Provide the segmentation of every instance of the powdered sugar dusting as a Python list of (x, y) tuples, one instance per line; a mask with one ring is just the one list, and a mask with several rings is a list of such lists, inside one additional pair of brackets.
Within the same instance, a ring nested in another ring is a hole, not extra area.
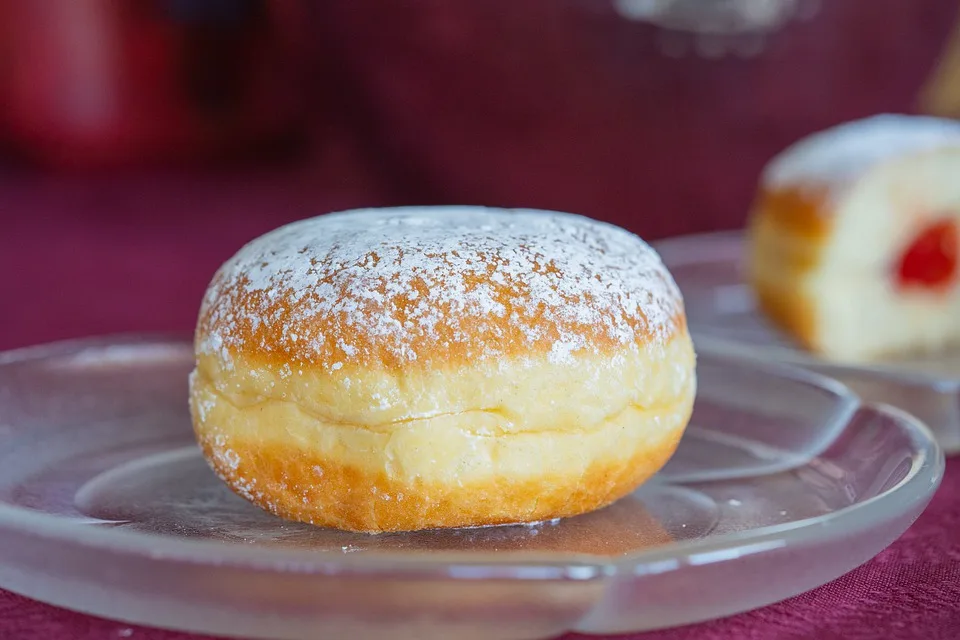
[(249, 243), (219, 270), (205, 297), (201, 317), (199, 349), (229, 364), (232, 349), (296, 354), (296, 359), (319, 363), (334, 372), (355, 361), (408, 365), (428, 357), (481, 359), (542, 348), (553, 362), (572, 362), (576, 353), (609, 345), (636, 345), (640, 336), (660, 346), (674, 333), (683, 304), (677, 287), (655, 252), (639, 238), (617, 227), (570, 214), (524, 210), (500, 210), (475, 207), (441, 207), (364, 210), (331, 214), (287, 225)]
[(795, 186), (811, 183), (818, 186), (841, 187), (874, 165), (901, 155), (922, 152), (949, 145), (960, 146), (960, 123), (952, 120), (926, 116), (883, 114), (842, 124), (813, 134), (790, 146), (773, 159), (766, 169), (763, 177), (766, 185), (774, 187)]

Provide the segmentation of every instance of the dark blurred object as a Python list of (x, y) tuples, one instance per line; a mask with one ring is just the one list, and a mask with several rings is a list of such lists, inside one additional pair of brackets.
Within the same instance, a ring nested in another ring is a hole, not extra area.
[(960, 21), (954, 27), (941, 55), (939, 62), (922, 90), (919, 101), (921, 109), (931, 114), (948, 117), (960, 117)]
[(304, 43), (305, 7), (296, 0), (0, 0), (0, 125), (8, 142), (21, 154), (44, 165), (80, 167), (207, 159), (230, 157), (295, 138), (305, 112)]

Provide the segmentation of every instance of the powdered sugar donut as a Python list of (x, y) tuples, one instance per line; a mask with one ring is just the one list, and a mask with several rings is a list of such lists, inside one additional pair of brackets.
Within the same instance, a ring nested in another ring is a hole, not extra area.
[(349, 211), (321, 216), (282, 227), (251, 242), (218, 270), (203, 301), (196, 334), (197, 366), (191, 377), (191, 407), (197, 438), (212, 467), (235, 491), (265, 509), (286, 518), (350, 530), (374, 532), (526, 522), (569, 516), (597, 509), (629, 493), (658, 470), (672, 455), (690, 416), (696, 384), (695, 359), (679, 290), (654, 251), (639, 238), (617, 227), (570, 214), (472, 207), (431, 207)]

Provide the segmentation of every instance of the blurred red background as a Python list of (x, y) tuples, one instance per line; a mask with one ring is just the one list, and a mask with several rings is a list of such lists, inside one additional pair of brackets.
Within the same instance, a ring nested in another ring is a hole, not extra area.
[[(764, 49), (752, 56), (665, 55), (661, 30), (624, 19), (602, 0), (359, 0), (350, 2), (131, 0), (0, 0), (0, 323), (0, 348), (96, 333), (124, 331), (191, 331), (202, 290), (218, 265), (250, 238), (290, 220), (348, 207), (406, 204), (462, 203), (561, 209), (613, 221), (652, 240), (675, 234), (738, 227), (743, 223), (760, 168), (771, 155), (800, 136), (834, 123), (883, 111), (912, 112), (957, 20), (957, 0), (828, 0), (811, 19), (793, 21), (767, 38)], [(219, 10), (234, 17), (212, 29)]]

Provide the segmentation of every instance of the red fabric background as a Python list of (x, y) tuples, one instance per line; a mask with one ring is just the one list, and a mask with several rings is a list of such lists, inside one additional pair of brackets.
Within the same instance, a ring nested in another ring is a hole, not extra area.
[[(126, 331), (191, 331), (201, 293), (216, 267), (244, 242), (290, 219), (353, 206), (420, 203), (471, 203), (544, 207), (575, 211), (619, 223), (649, 238), (742, 225), (762, 162), (786, 143), (819, 127), (883, 110), (910, 111), (957, 15), (956, 0), (829, 0), (814, 21), (794, 24), (771, 40), (765, 53), (754, 59), (674, 59), (658, 55), (654, 29), (617, 20), (596, 0), (486, 0), (482, 2), (366, 0), (315, 5), (317, 117), (310, 156), (295, 163), (185, 175), (170, 171), (45, 176), (8, 166), (0, 171), (0, 349), (71, 337)], [(953, 460), (933, 505), (904, 537), (870, 563), (833, 583), (785, 603), (723, 621), (643, 636), (650, 639), (958, 638), (960, 627), (960, 462)], [(133, 638), (179, 640), (189, 636), (138, 628), (78, 615), (0, 592), (0, 638), (12, 640)]]

